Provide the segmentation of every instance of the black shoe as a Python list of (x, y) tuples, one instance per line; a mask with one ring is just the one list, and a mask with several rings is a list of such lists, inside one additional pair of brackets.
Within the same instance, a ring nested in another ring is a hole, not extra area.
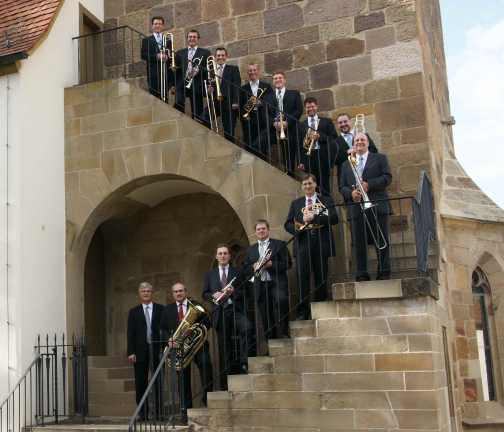
[(356, 282), (370, 281), (370, 277), (369, 274), (364, 274), (356, 277)]
[(248, 372), (248, 365), (246, 364), (242, 364), (240, 367), (240, 374), (247, 374)]
[(392, 277), (391, 276), (389, 272), (384, 272), (382, 273), (378, 273), (376, 277), (376, 280), (388, 280)]
[(297, 315), (296, 320), (309, 320), (311, 319), (309, 315), (310, 314), (305, 313), (301, 313)]

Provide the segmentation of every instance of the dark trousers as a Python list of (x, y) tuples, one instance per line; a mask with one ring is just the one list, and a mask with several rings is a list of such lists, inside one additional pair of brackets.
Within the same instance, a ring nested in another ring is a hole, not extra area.
[[(359, 216), (351, 220), (351, 227), (353, 248), (355, 252), (356, 265), (356, 276), (368, 276), (368, 267), (367, 254), (368, 244), (373, 244), (371, 235), (362, 213)], [(390, 262), (389, 245), (385, 249), (381, 250), (376, 249), (377, 259), (377, 275), (390, 275)], [(378, 214), (378, 222), (388, 244), (389, 242), (388, 214)], [(376, 209), (373, 208), (366, 211), (367, 217), (376, 238), (380, 240), (377, 230), (375, 215)]]
[(192, 118), (204, 122), (204, 105), (202, 89), (196, 81), (198, 77), (196, 77), (193, 82), (191, 89), (186, 89), (184, 85), (181, 86), (179, 83), (176, 89), (176, 99), (174, 107), (180, 111), (185, 113), (185, 100), (187, 96), (190, 100), (191, 108), (191, 114)]
[(260, 312), (264, 334), (267, 339), (274, 338), (288, 337), (288, 310), (289, 306), (288, 291), (287, 287), (274, 281), (264, 281), (256, 280), (254, 283), (254, 310)]
[[(300, 151), (298, 148), (299, 137), (298, 136), (298, 129), (294, 123), (294, 120), (290, 120), (290, 125), (286, 128), (285, 132), (286, 136), (286, 140), (280, 141), (281, 149), (286, 170), (290, 173), (293, 173), (296, 168), (297, 162), (300, 161)], [(275, 137), (276, 139), (276, 132)]]
[[(135, 388), (136, 394), (136, 403), (139, 404), (148, 386), (149, 378), (149, 371), (154, 372), (159, 363), (159, 356), (152, 353), (154, 352), (147, 348), (144, 361), (138, 361), (134, 363)], [(156, 417), (160, 411), (160, 395), (161, 377), (159, 376), (154, 387), (154, 400)], [(146, 400), (140, 414), (141, 418), (147, 418), (149, 411), (149, 400), (153, 400), (151, 396), (148, 397), (150, 398)]]
[(270, 154), (269, 136), (265, 133), (268, 129), (266, 119), (263, 108), (252, 110), (248, 120), (242, 120), (242, 126), (243, 140), (248, 149), (255, 153), (256, 153), (263, 157), (268, 157)]
[[(161, 97), (161, 64), (159, 61), (155, 63), (148, 63), (148, 78), (149, 92), (157, 97)], [(167, 98), (168, 98), (170, 89), (174, 84), (174, 75), (172, 69), (165, 64), (165, 69), (166, 73), (165, 78)]]
[[(315, 301), (323, 301), (327, 300), (327, 284), (328, 262), (328, 257), (324, 252), (319, 238), (317, 229), (306, 233), (306, 235), (300, 243), (297, 249), (296, 264), (299, 298), (298, 314), (304, 318), (310, 317), (310, 300)], [(315, 291), (310, 296), (311, 277), (313, 272)]]
[(303, 155), (302, 160), (305, 167), (305, 171), (316, 176), (320, 192), (329, 195), (331, 194), (331, 167), (329, 155), (323, 154), (324, 149), (312, 150), (310, 156), (306, 156), (306, 150), (302, 148)]
[(220, 390), (227, 390), (227, 375), (231, 373), (239, 373), (241, 365), (246, 365), (249, 351), (254, 344), (254, 332), (250, 323), (246, 316), (239, 310), (232, 305), (226, 305), (226, 307), (220, 307), (218, 324), (216, 330), (217, 330), (219, 349), (219, 374)]
[[(209, 347), (208, 342), (205, 342), (201, 349), (196, 354), (193, 359), (199, 370), (201, 381), (203, 395), (202, 396), (202, 402), (206, 407), (207, 401), (207, 392), (212, 390), (212, 366), (209, 351)], [(188, 409), (193, 407), (193, 401), (191, 385), (191, 364), (184, 369), (182, 373), (179, 373), (179, 391), (182, 411), (184, 412)]]
[[(221, 117), (224, 133), (224, 137), (230, 141), (234, 143), (235, 141), (235, 131), (237, 120), (238, 110), (232, 109), (231, 101), (225, 97), (223, 101), (219, 101), (214, 97), (215, 108), (217, 117)], [(205, 105), (204, 121), (206, 125), (210, 128), (210, 121), (208, 107)]]

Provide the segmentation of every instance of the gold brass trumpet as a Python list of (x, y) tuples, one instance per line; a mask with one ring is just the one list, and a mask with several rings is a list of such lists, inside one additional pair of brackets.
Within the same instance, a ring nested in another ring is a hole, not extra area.
[(245, 113), (241, 116), (245, 120), (250, 120), (250, 115), (252, 111), (256, 108), (258, 104), (261, 100), (262, 95), (263, 96), (267, 89), (265, 88), (260, 88), (259, 87), (257, 96), (252, 95), (247, 101), (243, 108), (244, 112)]
[(308, 127), (307, 132), (304, 138), (303, 143), (303, 147), (306, 151), (306, 156), (310, 156), (313, 150), (318, 139), (318, 131), (317, 133), (318, 123), (315, 128)]
[(190, 89), (192, 85), (193, 81), (195, 77), (198, 73), (200, 68), (203, 57), (196, 57), (198, 58), (193, 58), (193, 59), (188, 65), (185, 78), (185, 88)]
[(278, 116), (277, 122), (279, 123), (279, 128), (276, 129), (276, 135), (277, 141), (284, 141), (286, 140), (285, 127), (285, 120), (283, 112), (280, 112)]
[(210, 84), (215, 85), (216, 91), (216, 97), (218, 101), (223, 101), (223, 95), (221, 89), (220, 81), (222, 77), (217, 75), (217, 65), (216, 60), (214, 56), (208, 56), (206, 64), (208, 75), (208, 77)]

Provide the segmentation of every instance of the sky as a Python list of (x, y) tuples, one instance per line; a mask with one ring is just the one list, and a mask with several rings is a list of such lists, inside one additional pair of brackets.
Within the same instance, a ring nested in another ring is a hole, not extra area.
[(481, 189), (502, 208), (504, 208), (504, 0), (439, 0), (441, 7), (452, 116), (455, 116), (456, 124), (453, 128), (456, 157), (465, 170)]

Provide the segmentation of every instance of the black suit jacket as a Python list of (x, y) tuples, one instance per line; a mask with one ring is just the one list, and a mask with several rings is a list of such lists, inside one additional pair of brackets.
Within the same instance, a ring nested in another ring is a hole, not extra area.
[[(272, 266), (267, 269), (268, 272), (273, 280), (277, 282), (281, 286), (287, 286), (287, 270), (291, 268), (292, 262), (290, 254), (285, 242), (284, 241), (270, 238), (269, 245), (272, 251)], [(249, 274), (253, 274), (253, 264), (259, 260), (259, 249), (258, 242), (248, 247), (246, 258), (243, 264), (244, 271)]]
[(221, 82), (221, 90), (224, 98), (228, 104), (239, 104), (240, 100), (239, 96), (241, 83), (241, 78), (239, 69), (236, 65), (226, 64), (224, 68), (223, 74)]
[[(146, 355), (148, 348), (146, 338), (147, 326), (143, 309), (141, 303), (130, 310), (128, 315), (127, 338), (127, 356), (135, 354), (138, 362), (146, 361)], [(160, 324), (164, 306), (153, 302), (153, 309), (151, 319), (151, 335), (153, 343), (154, 357), (157, 358), (160, 346)]]
[[(387, 157), (383, 154), (369, 152), (362, 176), (362, 180), (368, 183), (369, 189), (367, 193), (370, 201), (388, 199), (388, 195), (386, 189), (390, 184), (392, 180), (392, 176)], [(348, 159), (342, 166), (340, 182), (340, 191), (346, 203), (353, 203), (351, 194), (354, 186), (356, 184), (355, 177), (348, 161)], [(362, 213), (360, 205), (348, 205), (348, 215), (349, 219), (353, 219), (357, 217)], [(388, 201), (379, 201), (377, 208), (379, 214), (391, 214), (391, 208)]]
[[(157, 54), (160, 53), (160, 48), (153, 34), (150, 36), (142, 39), (141, 54), (141, 58), (147, 63), (147, 71), (150, 87), (159, 92), (160, 91), (159, 74), (159, 62), (157, 58)], [(173, 85), (173, 72), (171, 68), (171, 60), (167, 59), (167, 75), (168, 86)], [(172, 44), (170, 39), (167, 47), (170, 53), (171, 52)]]
[[(303, 113), (303, 107), (301, 95), (299, 91), (286, 89), (283, 99), (283, 111), (286, 116), (286, 120), (288, 124), (289, 131), (293, 128), (297, 128), (297, 123), (291, 119), (293, 118), (299, 121)], [(271, 125), (278, 116), (279, 111), (277, 98), (276, 97), (276, 93), (273, 88), (272, 91), (266, 96), (265, 100), (268, 104)]]
[(332, 225), (338, 224), (338, 214), (331, 196), (317, 194), (317, 197), (328, 210), (327, 215), (319, 215), (314, 218), (313, 224), (322, 225), (322, 228), (314, 230), (313, 234), (308, 229), (301, 232), (296, 231), (295, 226), (295, 222), (304, 224), (303, 219), (302, 208), (305, 207), (305, 198), (304, 196), (292, 201), (287, 218), (284, 225), (285, 230), (291, 234), (296, 236), (294, 243), (294, 252), (296, 256), (301, 247), (301, 252), (307, 251), (314, 241), (321, 249), (322, 254), (326, 257), (335, 255), (335, 245), (332, 230)]
[[(208, 56), (210, 56), (210, 51), (204, 48), (198, 47), (192, 59), (203, 57), (199, 67), (199, 72), (194, 78), (192, 88), (199, 92), (203, 93), (204, 80), (207, 79), (206, 64)], [(188, 66), (188, 48), (184, 48), (177, 51), (175, 57), (177, 69), (176, 72), (177, 75), (176, 86), (179, 90), (184, 89), (185, 83), (185, 79)]]
[[(337, 134), (338, 153), (336, 163), (338, 170), (348, 158), (347, 152), (349, 147), (346, 141), (340, 133), (338, 136)], [(366, 133), (369, 143), (369, 147), (368, 149), (370, 153), (378, 153), (378, 150), (374, 142), (370, 136)]]
[(236, 268), (229, 266), (227, 278), (227, 283), (230, 283), (233, 278), (237, 276), (234, 284), (235, 290), (231, 297), (234, 305), (229, 305), (227, 301), (218, 306), (213, 303), (212, 299), (213, 299), (212, 295), (216, 292), (222, 289), (221, 285), (219, 268), (217, 267), (207, 272), (204, 277), (204, 282), (202, 294), (203, 298), (213, 305), (212, 314), (212, 322), (215, 327), (218, 327), (219, 316), (221, 308), (229, 308), (232, 306), (239, 311), (243, 311), (243, 300), (242, 291), (240, 287), (242, 281), (242, 277)]
[[(338, 152), (337, 134), (333, 123), (331, 119), (322, 117), (319, 116), (318, 131), (320, 137), (318, 141), (319, 147), (318, 153), (320, 156), (321, 163), (328, 163), (328, 167), (331, 168), (335, 163)], [(306, 119), (300, 123), (300, 141), (299, 145), (302, 147), (303, 141), (308, 129), (308, 119)], [(301, 163), (307, 164), (308, 157), (306, 155), (306, 149), (300, 148), (301, 159)], [(311, 153), (316, 155), (316, 152)]]

